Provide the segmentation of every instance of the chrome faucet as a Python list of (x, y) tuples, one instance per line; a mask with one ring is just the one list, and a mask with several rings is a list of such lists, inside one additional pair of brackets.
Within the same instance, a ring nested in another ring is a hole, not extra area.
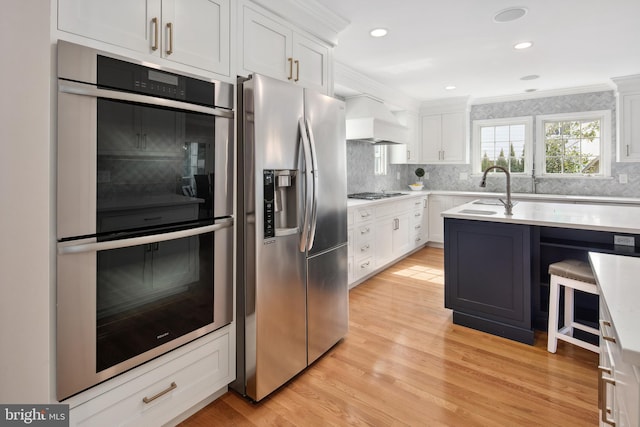
[(495, 165), (487, 168), (484, 172), (480, 185), (480, 187), (485, 188), (486, 186), (486, 180), (487, 174), (490, 170), (495, 169), (501, 170), (505, 173), (506, 177), (506, 201), (499, 199), (505, 207), (505, 215), (509, 216), (513, 216), (512, 208), (513, 210), (513, 205), (511, 199), (511, 194), (510, 173), (507, 169), (501, 166)]

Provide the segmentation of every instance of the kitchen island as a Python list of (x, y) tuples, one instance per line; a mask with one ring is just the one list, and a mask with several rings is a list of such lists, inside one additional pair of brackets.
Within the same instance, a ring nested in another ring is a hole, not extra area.
[[(569, 258), (588, 261), (588, 252), (616, 254), (640, 257), (640, 207), (580, 204), (541, 203), (520, 201), (513, 207), (513, 216), (505, 215), (503, 206), (499, 202), (475, 201), (442, 212), (445, 224), (445, 306), (453, 310), (453, 322), (459, 324), (529, 344), (533, 343), (535, 329), (547, 330), (549, 264)], [(596, 295), (576, 295), (576, 318), (590, 326), (597, 327), (598, 303)]]

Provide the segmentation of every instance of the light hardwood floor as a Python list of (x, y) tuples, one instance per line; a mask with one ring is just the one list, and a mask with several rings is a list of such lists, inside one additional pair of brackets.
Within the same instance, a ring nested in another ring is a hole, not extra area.
[(234, 392), (227, 393), (184, 422), (181, 426), (316, 426), (335, 425), (408, 426), (596, 426), (598, 422), (597, 399), (597, 354), (560, 341), (556, 355), (546, 352), (546, 333), (537, 333), (535, 346), (525, 345), (452, 324), (452, 313), (443, 307), (443, 250), (426, 248), (414, 254), (350, 291), (350, 330), (346, 338), (307, 370), (258, 404), (248, 402)]

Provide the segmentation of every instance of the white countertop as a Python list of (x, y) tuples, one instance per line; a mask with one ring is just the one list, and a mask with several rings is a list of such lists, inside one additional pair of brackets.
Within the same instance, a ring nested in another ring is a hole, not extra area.
[[(566, 203), (570, 202), (577, 203), (600, 204), (627, 204), (640, 206), (640, 198), (613, 197), (591, 196), (564, 195), (548, 194), (517, 193), (512, 193), (512, 199), (520, 201), (529, 201), (562, 202)], [(436, 196), (440, 195), (445, 196), (470, 197), (488, 199), (505, 198), (505, 193), (476, 191), (478, 192), (464, 191), (455, 191), (445, 190), (435, 191), (427, 190), (415, 191), (393, 190), (387, 190), (387, 192), (400, 192), (406, 195), (413, 196), (418, 196), (431, 195)], [(361, 206), (393, 200), (394, 198), (375, 200), (372, 201), (368, 200), (348, 199), (348, 206)]]
[(622, 352), (622, 360), (636, 366), (640, 366), (640, 283), (638, 279), (640, 275), (640, 258), (591, 252), (589, 257), (601, 294), (614, 325)]
[(634, 234), (640, 234), (640, 206), (622, 206), (599, 204), (576, 204), (520, 201), (513, 208), (513, 216), (506, 216), (502, 205), (488, 205), (471, 202), (442, 212), (442, 217), (472, 220), (508, 223), (576, 229), (616, 232)]

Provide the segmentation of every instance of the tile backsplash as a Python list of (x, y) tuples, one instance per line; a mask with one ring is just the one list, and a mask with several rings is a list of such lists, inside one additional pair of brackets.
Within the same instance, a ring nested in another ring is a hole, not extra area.
[[(597, 92), (485, 104), (471, 105), (469, 128), (474, 120), (526, 116), (534, 116), (534, 131), (535, 132), (535, 115), (600, 110), (611, 110), (612, 116), (611, 178), (536, 178), (535, 185), (531, 177), (512, 177), (512, 192), (521, 193), (558, 194), (601, 196), (640, 197), (640, 163), (619, 163), (615, 161), (616, 107), (616, 99), (614, 91)], [(416, 181), (415, 169), (422, 166), (430, 177), (424, 180), (425, 189), (438, 190), (505, 192), (504, 179), (499, 177), (489, 178), (485, 190), (479, 187), (480, 177), (472, 174), (472, 165), (389, 165), (388, 175), (374, 176), (374, 146), (368, 143), (348, 141), (347, 146), (348, 174), (348, 192), (391, 190), (407, 190), (407, 185)], [(622, 185), (617, 178), (621, 174), (626, 174), (629, 182)], [(396, 179), (399, 172), (401, 179)]]

